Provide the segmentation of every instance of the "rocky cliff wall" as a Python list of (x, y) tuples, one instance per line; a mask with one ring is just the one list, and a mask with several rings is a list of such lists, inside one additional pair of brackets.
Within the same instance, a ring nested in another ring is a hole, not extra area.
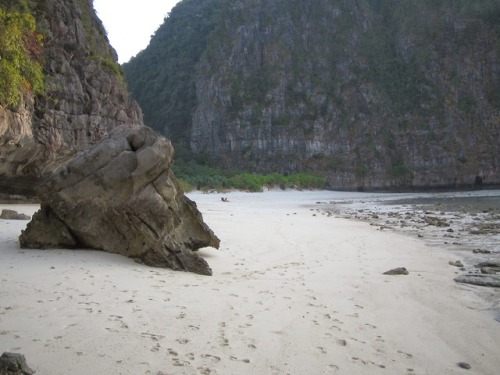
[(32, 10), (37, 20), (38, 28), (43, 36), (43, 57), (46, 89), (43, 95), (24, 97), (17, 108), (0, 107), (0, 193), (9, 194), (32, 195), (34, 186), (45, 171), (52, 169), (61, 162), (94, 144), (116, 126), (126, 123), (142, 124), (142, 114), (138, 105), (129, 98), (124, 78), (116, 61), (116, 54), (108, 42), (105, 31), (93, 8), (92, 0), (45, 0), (37, 3)]
[(479, 175), (486, 184), (500, 184), (500, 48), (499, 7), (472, 10), (446, 1), (440, 3), (383, 1), (285, 1), (239, 0), (228, 6), (223, 27), (217, 30), (214, 44), (210, 46), (199, 63), (196, 79), (197, 103), (192, 122), (191, 147), (194, 152), (208, 154), (222, 165), (264, 172), (278, 170), (283, 173), (315, 169), (324, 174), (332, 188), (357, 189), (471, 186)]
[(326, 176), (330, 187), (345, 189), (376, 189), (469, 186), (481, 175), (485, 184), (500, 184), (500, 141), (500, 3), (495, 0), (470, 1), (464, 0), (353, 0), (183, 0), (173, 10), (152, 40), (150, 46), (124, 67), (133, 95), (143, 107), (153, 127), (169, 136), (176, 146), (183, 146), (220, 166), (260, 172), (279, 172), (316, 171)]

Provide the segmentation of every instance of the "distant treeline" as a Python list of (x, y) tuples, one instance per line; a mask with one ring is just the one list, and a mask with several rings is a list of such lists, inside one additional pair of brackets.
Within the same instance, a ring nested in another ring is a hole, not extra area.
[(274, 174), (262, 174), (248, 173), (232, 170), (223, 170), (200, 164), (194, 161), (185, 162), (177, 158), (173, 166), (173, 170), (181, 185), (184, 191), (198, 190), (205, 191), (214, 190), (218, 191), (231, 190), (233, 189), (254, 192), (259, 192), (266, 188), (278, 188), (285, 189), (289, 188), (300, 189), (323, 189), (325, 186), (325, 180), (321, 177), (317, 175), (309, 173), (299, 173), (288, 175)]

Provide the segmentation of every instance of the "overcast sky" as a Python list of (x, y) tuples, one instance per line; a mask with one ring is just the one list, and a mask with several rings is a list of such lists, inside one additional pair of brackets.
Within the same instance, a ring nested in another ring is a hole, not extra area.
[(98, 16), (102, 21), (107, 31), (110, 43), (114, 47), (118, 54), (119, 63), (127, 62), (130, 58), (142, 50), (146, 48), (149, 43), (150, 38), (161, 24), (174, 5), (181, 0), (94, 0), (94, 7)]

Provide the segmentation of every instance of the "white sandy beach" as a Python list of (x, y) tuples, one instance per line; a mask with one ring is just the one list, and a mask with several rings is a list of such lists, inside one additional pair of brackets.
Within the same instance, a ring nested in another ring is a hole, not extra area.
[[(212, 277), (147, 267), (121, 256), (86, 250), (21, 250), (17, 239), (27, 221), (0, 220), (0, 353), (6, 351), (24, 353), (29, 366), (39, 375), (138, 374), (345, 374), (349, 375), (376, 374), (466, 374), (497, 375), (500, 371), (500, 323), (494, 320), (486, 294), (498, 296), (499, 290), (482, 290), (453, 282), (456, 268), (449, 266), (450, 255), (415, 238), (375, 228), (366, 223), (331, 217), (311, 210), (307, 205), (352, 194), (329, 192), (271, 192), (251, 194), (234, 192), (227, 195), (229, 203), (221, 202), (221, 194), (188, 194), (197, 204), (207, 223), (221, 240), (221, 250), (205, 249), (200, 251), (213, 269)], [(38, 207), (34, 205), (0, 205), (31, 215)], [(382, 273), (396, 267), (407, 267), (409, 276), (387, 276)], [(457, 367), (457, 362), (468, 362), (471, 370)]]

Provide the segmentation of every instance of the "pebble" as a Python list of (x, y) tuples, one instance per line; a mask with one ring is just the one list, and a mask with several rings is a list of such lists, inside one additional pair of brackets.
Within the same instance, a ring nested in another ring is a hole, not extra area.
[(449, 261), (449, 264), (453, 266), (461, 268), (464, 267), (463, 263), (460, 261)]
[(460, 362), (456, 365), (458, 365), (458, 367), (468, 370), (471, 369), (471, 365), (465, 362)]

